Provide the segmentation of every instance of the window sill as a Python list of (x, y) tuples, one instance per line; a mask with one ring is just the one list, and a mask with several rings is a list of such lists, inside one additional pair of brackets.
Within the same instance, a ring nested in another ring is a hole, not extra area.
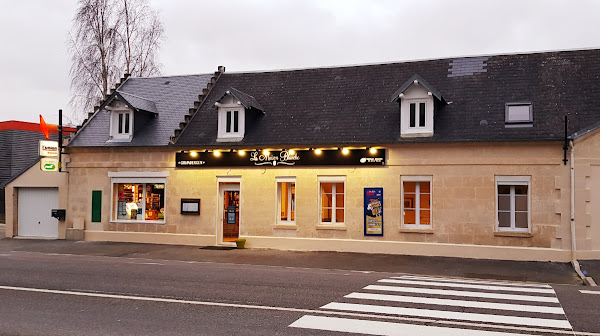
[(164, 224), (167, 223), (163, 220), (113, 220), (109, 222), (111, 223), (120, 224)]
[(244, 137), (242, 136), (234, 136), (230, 137), (219, 137), (215, 140), (218, 142), (238, 142), (242, 141)]
[(533, 233), (529, 232), (519, 232), (501, 231), (495, 231), (494, 234), (494, 236), (506, 237), (516, 237), (529, 238), (533, 237)]
[(407, 132), (401, 133), (401, 138), (408, 138), (427, 137), (431, 137), (433, 136), (433, 132), (432, 131), (428, 131), (414, 132), (409, 131)]
[(346, 231), (347, 229), (348, 228), (344, 225), (346, 224), (318, 224), (316, 227), (317, 230), (333, 230)]
[(290, 230), (297, 230), (297, 225), (295, 224), (275, 224), (273, 227), (273, 229)]
[(433, 234), (435, 230), (431, 229), (419, 228), (400, 228), (399, 231), (401, 233), (412, 233), (429, 234)]

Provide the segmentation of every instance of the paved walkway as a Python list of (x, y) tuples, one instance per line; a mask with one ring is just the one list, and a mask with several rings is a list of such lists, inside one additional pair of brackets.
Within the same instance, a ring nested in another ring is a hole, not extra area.
[[(27, 251), (32, 252), (140, 258), (174, 260), (214, 262), (333, 269), (341, 269), (363, 271), (373, 271), (487, 279), (581, 285), (583, 283), (568, 263), (507, 261), (435, 257), (329, 252), (306, 252), (263, 249), (224, 249), (218, 250), (213, 247), (204, 247), (125, 243), (68, 241), (62, 240), (29, 240), (0, 238), (0, 252), (13, 251)], [(582, 262), (582, 269), (589, 267), (588, 276), (600, 275), (600, 262)]]

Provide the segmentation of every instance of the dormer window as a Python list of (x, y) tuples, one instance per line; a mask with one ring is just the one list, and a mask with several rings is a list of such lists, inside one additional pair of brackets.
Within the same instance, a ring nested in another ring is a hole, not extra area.
[(110, 136), (109, 141), (120, 141), (127, 142), (131, 141), (133, 134), (134, 113), (127, 107), (125, 103), (116, 100), (113, 106), (108, 106), (104, 108), (110, 112)]
[(229, 88), (215, 104), (218, 109), (218, 123), (217, 142), (235, 142), (242, 141), (244, 137), (247, 119), (249, 123), (259, 115), (264, 115), (264, 108), (258, 103), (254, 97), (233, 88)]
[(242, 105), (238, 105), (236, 101), (230, 96), (226, 96), (221, 101), (218, 106), (218, 136), (217, 141), (240, 141), (243, 139), (245, 131), (245, 109)]
[(392, 101), (400, 103), (400, 133), (401, 137), (429, 137), (433, 136), (434, 128), (434, 110), (436, 106), (440, 106), (444, 101), (439, 92), (418, 75), (415, 75), (401, 86), (392, 96)]

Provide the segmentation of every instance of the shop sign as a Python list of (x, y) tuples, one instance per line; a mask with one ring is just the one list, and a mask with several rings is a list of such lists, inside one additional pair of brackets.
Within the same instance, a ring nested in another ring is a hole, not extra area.
[(383, 188), (364, 188), (364, 236), (383, 236)]
[(58, 164), (58, 159), (50, 158), (42, 158), (40, 161), (40, 167), (42, 171), (58, 171), (58, 167), (59, 163)]
[(57, 157), (58, 155), (58, 142), (54, 141), (40, 140), (39, 145), (39, 155), (45, 157)]
[(334, 166), (385, 166), (386, 149), (378, 149), (374, 151), (364, 149), (350, 149), (345, 151), (337, 150), (302, 150), (290, 151), (286, 150), (276, 151), (234, 151), (194, 152), (180, 152), (176, 153), (176, 167), (233, 167), (237, 166), (250, 167), (270, 167), (317, 166), (321, 165)]

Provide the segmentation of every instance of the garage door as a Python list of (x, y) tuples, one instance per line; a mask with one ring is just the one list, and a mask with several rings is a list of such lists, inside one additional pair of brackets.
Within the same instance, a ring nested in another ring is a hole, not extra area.
[(18, 236), (25, 237), (33, 237), (58, 238), (58, 220), (51, 216), (51, 209), (58, 209), (58, 188), (19, 188), (18, 193)]

